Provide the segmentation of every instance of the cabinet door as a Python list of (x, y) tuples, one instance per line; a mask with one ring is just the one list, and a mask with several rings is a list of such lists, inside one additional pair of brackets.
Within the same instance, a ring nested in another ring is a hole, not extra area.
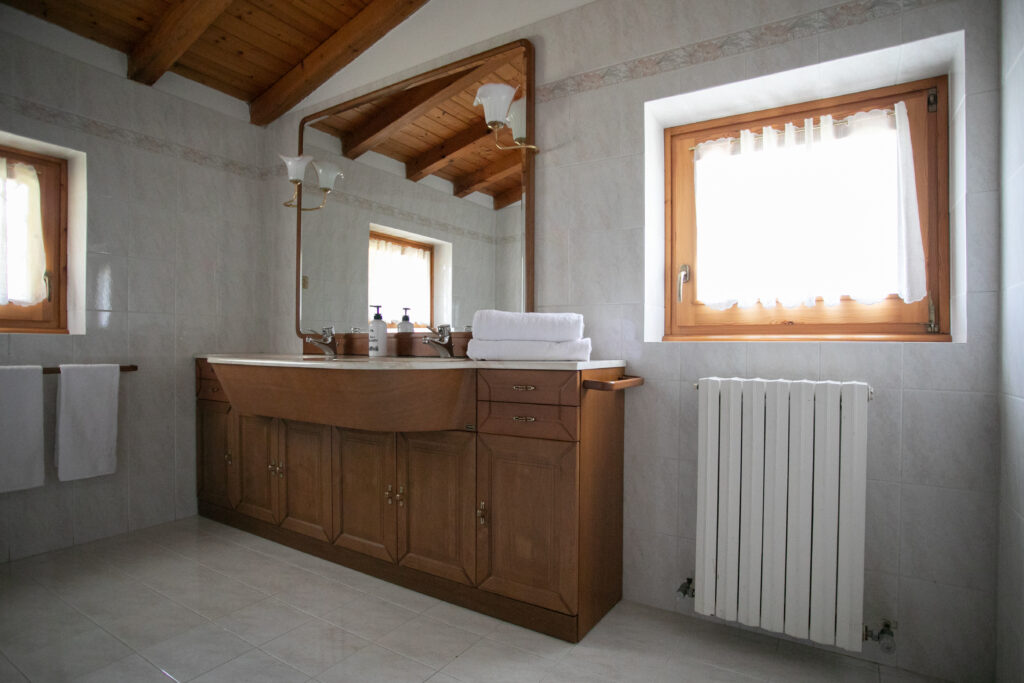
[(279, 422), (278, 455), (279, 519), (282, 527), (328, 542), (333, 540), (332, 500), (331, 491), (331, 426), (282, 420)]
[(239, 466), (240, 493), (237, 508), (240, 512), (265, 522), (276, 523), (280, 520), (277, 513), (278, 503), (278, 492), (276, 467), (277, 463), (277, 448), (275, 419), (267, 417), (248, 415), (239, 415), (236, 433), (237, 447), (232, 450), (237, 455)]
[(396, 561), (396, 506), (394, 498), (397, 490), (395, 436), (394, 432), (372, 432), (344, 429), (334, 429), (334, 455), (335, 499), (334, 510), (335, 530), (338, 534), (334, 544), (392, 562)]
[(444, 432), (400, 433), (397, 440), (398, 490), (396, 497), (398, 520), (398, 558), (401, 565), (470, 585), (475, 584), (475, 435), (467, 432), (448, 431)]
[(483, 502), (485, 513), (477, 527), (480, 588), (512, 598), (568, 614), (576, 614), (578, 609), (578, 444), (527, 438), (480, 434), (478, 444), (478, 505)]
[(237, 462), (232, 450), (234, 440), (230, 435), (233, 422), (230, 404), (221, 402), (198, 400), (197, 405), (197, 494), (199, 499), (219, 506), (231, 508), (237, 505), (240, 491)]

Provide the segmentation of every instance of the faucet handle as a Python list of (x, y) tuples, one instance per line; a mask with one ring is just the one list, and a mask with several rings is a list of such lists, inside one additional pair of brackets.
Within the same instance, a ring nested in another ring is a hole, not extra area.
[(322, 328), (322, 335), (325, 341), (333, 339), (335, 332), (335, 327), (333, 325)]
[(445, 339), (449, 337), (451, 333), (451, 324), (441, 324), (437, 326), (437, 332), (438, 336)]

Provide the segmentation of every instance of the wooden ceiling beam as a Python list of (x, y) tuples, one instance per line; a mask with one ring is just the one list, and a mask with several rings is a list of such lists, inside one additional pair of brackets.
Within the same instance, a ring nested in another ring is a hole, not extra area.
[(181, 0), (163, 15), (146, 36), (133, 47), (128, 58), (128, 78), (149, 85), (153, 84), (178, 61), (220, 15), (226, 10), (233, 0)]
[(521, 185), (509, 189), (494, 196), (494, 211), (500, 210), (522, 200), (523, 196), (523, 188)]
[(312, 92), (335, 73), (348, 64), (427, 2), (427, 0), (373, 0), (350, 21), (345, 24), (273, 85), (253, 100), (250, 105), (250, 122), (257, 125), (266, 125), (278, 118)]
[(500, 158), (486, 166), (463, 177), (456, 179), (453, 183), (453, 194), (458, 197), (465, 197), (474, 192), (482, 189), (492, 182), (522, 171), (522, 160), (520, 152), (507, 153), (506, 151)]
[(393, 132), (404, 127), (491, 74), (499, 67), (507, 62), (507, 57), (501, 57), (489, 60), (476, 68), (442, 78), (408, 90), (381, 111), (359, 130), (353, 132), (345, 141), (345, 156), (354, 159), (371, 150), (378, 144), (391, 136)]
[(416, 158), (406, 163), (407, 180), (418, 181), (436, 172), (452, 162), (460, 153), (474, 145), (482, 139), (490, 137), (491, 132), (484, 124), (472, 126), (450, 138), (445, 140), (440, 144), (421, 154)]

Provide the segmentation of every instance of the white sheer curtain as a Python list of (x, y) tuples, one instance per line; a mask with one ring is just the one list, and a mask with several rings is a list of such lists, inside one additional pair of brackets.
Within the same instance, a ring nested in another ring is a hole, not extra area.
[(4, 158), (0, 158), (0, 305), (13, 304), (24, 306), (34, 305), (46, 299), (46, 284), (44, 278), (46, 258), (42, 231), (40, 191), (37, 173), (31, 165), (10, 162)]
[(925, 265), (918, 213), (909, 127), (905, 103), (897, 102), (893, 113), (880, 110), (859, 113), (835, 123), (831, 116), (804, 120), (802, 130), (790, 123), (781, 131), (766, 126), (760, 133), (742, 130), (739, 139), (724, 139), (698, 144), (695, 151), (695, 194), (697, 227), (696, 298), (710, 308), (749, 307), (756, 305), (813, 306), (819, 296), (829, 305), (837, 304), (844, 294), (861, 303), (875, 303), (894, 293), (910, 303), (926, 296)]
[(425, 249), (393, 242), (371, 236), (369, 242), (369, 305), (381, 305), (381, 312), (386, 322), (398, 322), (401, 318), (405, 307), (410, 308), (410, 320), (424, 326), (430, 323), (431, 267), (431, 252)]

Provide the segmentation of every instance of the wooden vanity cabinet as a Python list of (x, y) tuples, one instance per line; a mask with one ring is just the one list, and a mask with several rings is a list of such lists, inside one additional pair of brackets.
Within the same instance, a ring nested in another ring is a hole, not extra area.
[[(476, 424), (471, 412), (454, 421), (466, 429), (427, 431), (373, 431), (273, 417), (236, 414), (208, 377), (199, 376), (198, 404), (200, 513), (427, 594), (574, 642), (582, 638), (621, 597), (624, 392), (618, 389), (642, 383), (642, 379), (620, 380), (621, 368), (579, 371), (467, 370), (475, 374)], [(385, 430), (398, 425), (392, 415)]]
[(475, 584), (475, 527), (470, 512), (474, 506), (476, 479), (475, 435), (468, 432), (449, 431), (398, 433), (334, 429), (334, 456), (335, 474), (334, 497), (335, 523), (339, 533), (333, 544), (364, 554), (468, 585)]
[(397, 490), (396, 435), (392, 432), (375, 432), (335, 428), (333, 444), (334, 487), (333, 492), (336, 537), (333, 541), (335, 545), (389, 562), (397, 562), (397, 517), (395, 499)]
[(199, 500), (223, 507), (233, 508), (237, 505), (240, 493), (237, 458), (232, 450), (231, 435), (234, 423), (234, 416), (229, 403), (202, 399), (197, 401), (197, 493)]
[(474, 508), (476, 496), (476, 436), (468, 432), (444, 431), (437, 432), (400, 433), (398, 437), (397, 460), (398, 558), (401, 565), (468, 585), (476, 584), (476, 549)]

